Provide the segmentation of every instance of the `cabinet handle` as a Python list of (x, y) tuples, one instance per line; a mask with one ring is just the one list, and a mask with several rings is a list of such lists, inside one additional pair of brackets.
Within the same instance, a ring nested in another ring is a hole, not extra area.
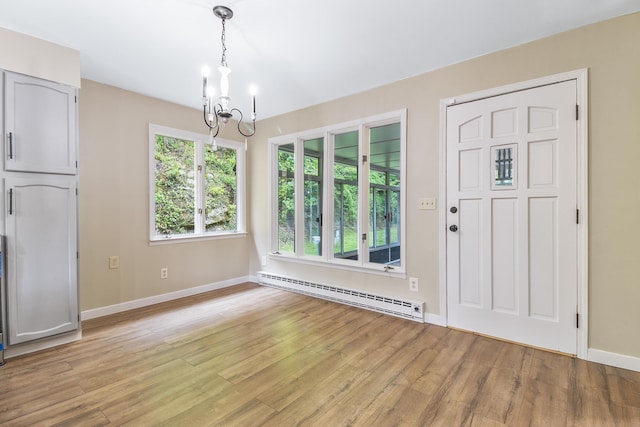
[(13, 213), (13, 189), (9, 189), (9, 215), (12, 215)]
[(9, 159), (13, 159), (13, 139), (12, 132), (9, 132), (8, 138), (9, 146)]

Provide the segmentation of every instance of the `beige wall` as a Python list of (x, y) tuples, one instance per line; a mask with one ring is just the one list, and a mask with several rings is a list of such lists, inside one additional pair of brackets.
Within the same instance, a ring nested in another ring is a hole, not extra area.
[[(633, 14), (478, 58), (386, 86), (303, 110), (262, 121), (250, 148), (251, 200), (253, 205), (266, 210), (268, 189), (267, 138), (324, 126), (406, 107), (408, 111), (407, 183), (407, 274), (420, 279), (420, 297), (426, 301), (428, 313), (442, 313), (439, 306), (438, 233), (438, 213), (434, 211), (418, 211), (417, 198), (439, 195), (439, 103), (441, 99), (521, 81), (583, 68), (589, 68), (590, 231), (589, 272), (589, 347), (640, 358), (640, 341), (637, 337), (640, 320), (640, 230), (636, 225), (640, 210), (640, 167), (640, 14)], [(323, 267), (317, 267), (270, 259), (266, 267), (260, 267), (260, 257), (268, 252), (268, 216), (254, 214), (252, 224), (255, 247), (251, 260), (251, 274), (262, 269), (306, 279), (415, 299), (416, 294), (408, 291), (408, 281)]]
[(38, 39), (2, 28), (0, 28), (0, 69), (7, 70), (65, 84), (76, 87), (80, 87), (80, 53), (75, 50), (57, 45)]
[[(85, 80), (79, 94), (80, 151), (79, 164), (80, 195), (79, 199), (80, 283), (81, 311), (99, 308), (143, 298), (244, 277), (248, 274), (248, 259), (249, 237), (149, 246), (149, 174), (148, 127), (149, 123), (202, 133), (204, 128), (199, 111)], [(108, 260), (111, 255), (120, 256), (120, 268), (110, 270)], [(163, 266), (169, 268), (169, 279), (160, 279), (160, 270)]]

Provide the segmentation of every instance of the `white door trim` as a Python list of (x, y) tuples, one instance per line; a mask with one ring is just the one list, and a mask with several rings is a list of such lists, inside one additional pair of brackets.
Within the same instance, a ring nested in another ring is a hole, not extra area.
[(577, 311), (580, 317), (577, 335), (577, 358), (587, 359), (588, 355), (588, 101), (588, 69), (581, 69), (568, 72), (517, 83), (440, 100), (440, 156), (439, 175), (440, 179), (439, 198), (439, 272), (440, 316), (446, 327), (448, 323), (447, 306), (447, 240), (446, 236), (447, 181), (446, 137), (447, 107), (453, 105), (463, 103), (570, 80), (576, 80), (577, 88), (578, 119), (576, 123), (577, 129), (577, 189), (576, 200), (580, 215), (577, 233)]

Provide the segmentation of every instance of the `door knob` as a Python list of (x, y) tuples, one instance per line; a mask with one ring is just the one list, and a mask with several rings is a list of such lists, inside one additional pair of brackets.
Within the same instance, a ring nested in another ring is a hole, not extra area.
[(450, 208), (450, 212), (454, 214), (457, 213), (457, 209), (458, 211), (457, 207), (453, 206)]
[(454, 224), (453, 226), (452, 224), (449, 228), (450, 231), (455, 232), (458, 230), (458, 226)]

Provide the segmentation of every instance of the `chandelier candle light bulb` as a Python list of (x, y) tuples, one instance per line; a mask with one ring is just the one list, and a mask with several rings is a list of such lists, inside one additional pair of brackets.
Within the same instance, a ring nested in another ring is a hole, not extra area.
[(256, 112), (256, 102), (257, 86), (255, 85), (251, 85), (250, 88), (250, 93), (252, 97), (252, 120), (254, 120), (255, 122)]
[(208, 78), (210, 71), (209, 67), (206, 66), (202, 68), (203, 82), (203, 103), (206, 102), (206, 98), (208, 97)]
[(255, 85), (251, 87), (252, 104), (251, 117), (252, 126), (245, 125), (250, 131), (244, 132), (241, 127), (244, 115), (238, 108), (231, 108), (230, 105), (229, 87), (230, 89), (229, 76), (231, 69), (227, 66), (226, 55), (226, 20), (233, 18), (233, 11), (225, 6), (214, 6), (213, 11), (214, 15), (222, 20), (222, 33), (221, 37), (222, 49), (222, 56), (220, 66), (217, 68), (220, 73), (220, 93), (217, 104), (214, 100), (214, 92), (212, 87), (208, 86), (208, 77), (210, 71), (208, 67), (204, 67), (202, 71), (203, 77), (203, 111), (204, 121), (210, 130), (210, 134), (213, 139), (215, 146), (215, 138), (218, 134), (220, 130), (220, 121), (225, 126), (235, 113), (239, 116), (237, 119), (237, 126), (238, 132), (246, 138), (254, 135), (256, 130), (256, 99), (255, 101), (256, 90)]

